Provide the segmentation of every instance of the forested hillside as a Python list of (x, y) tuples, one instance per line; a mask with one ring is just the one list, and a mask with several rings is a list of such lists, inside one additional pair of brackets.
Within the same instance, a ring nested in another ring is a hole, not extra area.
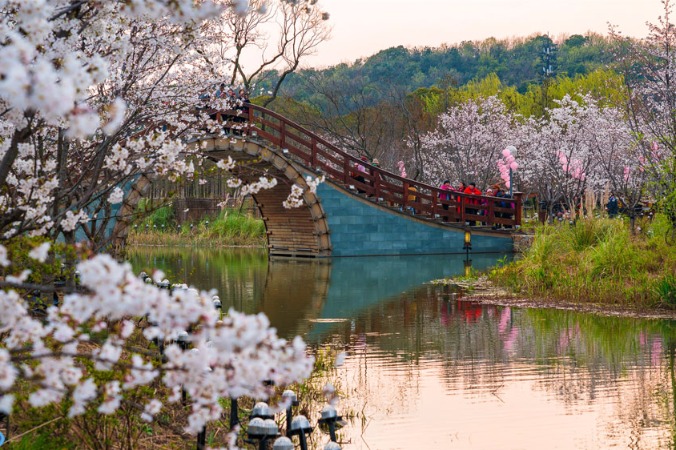
[[(374, 104), (389, 96), (388, 91), (412, 92), (421, 87), (437, 86), (442, 88), (461, 87), (473, 80), (482, 79), (491, 74), (497, 75), (503, 85), (515, 87), (519, 93), (525, 93), (530, 85), (541, 82), (545, 76), (565, 75), (572, 78), (578, 75), (585, 75), (605, 66), (613, 60), (610, 39), (596, 34), (576, 35), (555, 41), (548, 36), (542, 35), (504, 40), (489, 39), (475, 42), (466, 41), (456, 45), (433, 48), (406, 48), (402, 46), (386, 49), (364, 60), (358, 60), (351, 64), (341, 64), (321, 70), (305, 69), (289, 75), (283, 85), (280, 95), (301, 102), (320, 104), (327, 100), (319, 91), (322, 86), (348, 84), (358, 81), (365, 87), (373, 87), (368, 100)], [(267, 81), (259, 84), (263, 93), (277, 76), (275, 72), (267, 72)]]

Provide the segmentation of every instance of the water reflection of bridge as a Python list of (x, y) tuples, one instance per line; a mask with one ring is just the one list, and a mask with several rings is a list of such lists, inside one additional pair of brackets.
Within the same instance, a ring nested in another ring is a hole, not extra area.
[[(432, 280), (461, 274), (466, 270), (467, 260), (464, 255), (419, 255), (378, 257), (297, 259), (281, 258), (269, 258), (262, 249), (241, 249), (221, 250), (185, 248), (141, 248), (129, 249), (128, 256), (136, 272), (161, 269), (172, 282), (183, 282), (201, 289), (216, 289), (226, 310), (230, 307), (246, 313), (264, 312), (278, 330), (280, 335), (288, 338), (297, 335), (318, 337), (334, 323), (349, 321), (365, 311), (386, 302), (399, 299), (402, 294), (409, 292)], [(469, 262), (474, 269), (481, 270), (495, 265), (504, 254), (476, 254), (471, 256)]]
[[(302, 335), (311, 340), (318, 338), (336, 323), (353, 320), (361, 313), (382, 303), (399, 298), (403, 294), (431, 280), (464, 274), (468, 260), (457, 255), (428, 255), (424, 256), (403, 256), (348, 258), (334, 258), (330, 260), (313, 260), (291, 261), (285, 259), (269, 261), (267, 279), (258, 304), (259, 310), (265, 313), (282, 336)], [(497, 254), (472, 255), (470, 263), (473, 268), (481, 270), (496, 264), (501, 255)]]

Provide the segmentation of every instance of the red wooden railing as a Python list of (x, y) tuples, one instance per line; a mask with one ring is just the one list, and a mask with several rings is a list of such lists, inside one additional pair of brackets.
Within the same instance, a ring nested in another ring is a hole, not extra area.
[[(232, 111), (214, 112), (218, 121), (224, 123), (226, 128), (235, 133), (254, 138), (259, 137), (278, 147), (290, 158), (348, 189), (362, 193), (366, 197), (385, 205), (428, 219), (461, 224), (468, 222), (486, 226), (497, 225), (511, 227), (521, 225), (522, 209), (522, 194), (517, 192), (512, 199), (484, 196), (478, 196), (454, 192), (446, 200), (447, 191), (403, 177), (378, 167), (372, 166), (345, 152), (318, 135), (272, 111), (256, 105), (248, 104), (248, 111), (234, 115)], [(367, 167), (367, 173), (357, 172), (357, 164)], [(355, 175), (361, 175), (365, 181), (356, 180)]]

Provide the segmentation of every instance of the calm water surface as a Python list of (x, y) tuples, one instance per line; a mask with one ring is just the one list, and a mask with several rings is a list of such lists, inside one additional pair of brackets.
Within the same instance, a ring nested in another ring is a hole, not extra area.
[[(347, 350), (347, 362), (328, 377), (344, 395), (337, 410), (348, 418), (340, 433), (343, 449), (674, 449), (674, 423), (676, 322), (621, 318), (554, 310), (513, 308), (464, 302), (450, 287), (432, 285), (427, 281), (463, 273), (466, 267), (462, 257), (446, 256), (363, 258), (345, 258), (322, 261), (269, 260), (262, 251), (231, 251), (135, 249), (128, 255), (136, 271), (162, 268), (170, 279), (203, 288), (216, 288), (226, 309), (230, 306), (248, 313), (265, 312), (282, 337), (301, 335), (313, 346)], [(472, 255), (473, 268), (486, 268), (498, 263), (498, 256)], [(311, 439), (315, 448), (322, 448), (329, 436), (316, 430)]]

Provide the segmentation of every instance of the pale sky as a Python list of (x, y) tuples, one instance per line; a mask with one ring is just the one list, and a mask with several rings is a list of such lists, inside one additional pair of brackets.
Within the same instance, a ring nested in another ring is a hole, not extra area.
[(384, 49), (401, 45), (408, 47), (424, 46), (437, 47), (444, 43), (451, 45), (466, 40), (481, 40), (491, 37), (499, 39), (514, 37), (526, 37), (536, 33), (548, 34), (554, 39), (560, 35), (584, 34), (590, 30), (607, 36), (608, 22), (615, 25), (627, 36), (645, 37), (648, 32), (645, 22), (656, 23), (664, 10), (660, 0), (411, 0), (320, 0), (319, 5), (330, 14), (329, 22), (332, 27), (332, 38), (319, 47), (316, 55), (306, 58), (304, 67), (325, 67), (343, 62), (350, 63), (361, 57), (368, 57)]

